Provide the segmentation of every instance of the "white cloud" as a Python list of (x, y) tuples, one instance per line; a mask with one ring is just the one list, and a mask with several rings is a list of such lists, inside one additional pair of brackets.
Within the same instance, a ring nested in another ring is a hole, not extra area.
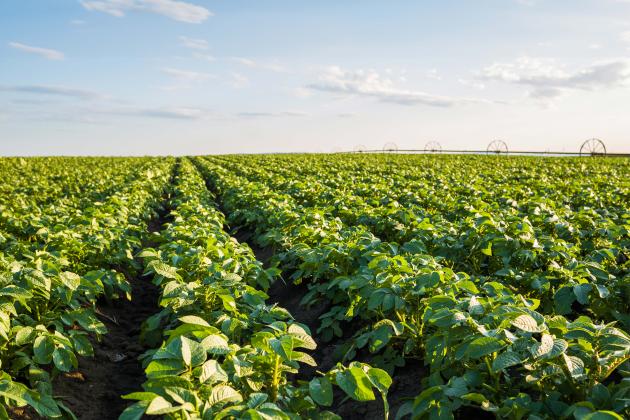
[(65, 57), (63, 53), (57, 50), (31, 46), (25, 44), (14, 42), (9, 42), (8, 45), (13, 48), (21, 51), (38, 55), (45, 58), (49, 60), (64, 60)]
[(276, 63), (262, 63), (248, 58), (242, 57), (230, 57), (230, 60), (247, 67), (252, 68), (266, 70), (275, 72), (280, 73), (286, 73), (289, 71), (285, 67)]
[(193, 57), (203, 61), (212, 62), (216, 60), (217, 59), (213, 56), (208, 54), (196, 53), (195, 53), (194, 52)]
[(629, 31), (625, 31), (620, 34), (620, 37), (623, 42), (630, 44), (630, 29)]
[(522, 57), (510, 63), (495, 63), (482, 70), (480, 77), (483, 80), (501, 81), (526, 86), (531, 89), (529, 93), (531, 97), (547, 99), (556, 97), (569, 90), (592, 90), (598, 88), (607, 88), (623, 86), (630, 80), (630, 60), (616, 60), (593, 64), (580, 70), (569, 71), (563, 66), (558, 65), (555, 60), (529, 57)]
[(118, 17), (123, 17), (129, 11), (143, 11), (162, 15), (180, 22), (193, 23), (201, 23), (214, 14), (204, 7), (183, 1), (171, 0), (80, 0), (81, 5), (87, 10), (103, 12)]
[(206, 40), (187, 37), (185, 36), (180, 36), (179, 38), (182, 45), (187, 48), (191, 49), (200, 50), (207, 50), (209, 47), (208, 43)]
[(486, 88), (485, 84), (479, 81), (472, 80), (461, 78), (459, 78), (458, 81), (461, 85), (473, 88), (478, 90), (482, 90)]
[(207, 111), (199, 108), (185, 107), (172, 107), (168, 108), (140, 109), (128, 114), (156, 118), (176, 119), (187, 120), (195, 120), (204, 119), (209, 117), (212, 115)]
[(436, 95), (418, 91), (403, 89), (395, 87), (393, 81), (372, 70), (347, 71), (337, 66), (327, 67), (319, 77), (319, 81), (306, 86), (313, 90), (337, 94), (374, 98), (380, 101), (402, 105), (424, 105), (440, 107), (450, 107), (461, 103), (482, 102), (477, 100)]
[(0, 91), (31, 94), (38, 95), (55, 96), (85, 100), (106, 99), (106, 96), (93, 91), (59, 86), (37, 85), (27, 85), (5, 86), (0, 85)]
[(243, 88), (249, 85), (249, 79), (243, 75), (239, 73), (232, 73), (231, 77), (231, 81), (230, 83), (233, 87), (238, 88)]
[(426, 77), (433, 80), (440, 81), (442, 80), (442, 76), (439, 74), (438, 70), (434, 68), (429, 70), (425, 73)]
[(202, 82), (209, 79), (213, 77), (213, 75), (207, 73), (185, 70), (173, 68), (163, 68), (162, 72), (174, 78), (183, 82)]
[(71, 20), (70, 22), (72, 25), (79, 26), (85, 25), (87, 22), (83, 20), (77, 19), (73, 19), (75, 20)]
[(281, 112), (241, 112), (235, 115), (241, 118), (251, 118), (272, 117), (306, 117), (310, 115), (310, 114), (304, 112), (298, 111), (283, 111)]

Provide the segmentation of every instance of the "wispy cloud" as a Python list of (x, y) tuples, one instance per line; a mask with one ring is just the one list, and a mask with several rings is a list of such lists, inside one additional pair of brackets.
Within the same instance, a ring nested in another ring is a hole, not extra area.
[(57, 50), (51, 49), (32, 46), (16, 42), (9, 42), (8, 45), (13, 48), (24, 52), (38, 55), (45, 58), (49, 60), (64, 60), (65, 54)]
[(128, 11), (142, 11), (162, 15), (177, 21), (188, 23), (201, 23), (214, 14), (204, 7), (184, 1), (172, 0), (80, 0), (81, 5), (87, 10), (103, 12), (118, 17), (123, 17)]
[(280, 112), (241, 112), (236, 114), (237, 117), (244, 118), (251, 118), (272, 117), (306, 117), (310, 115), (310, 114), (304, 112), (296, 111), (284, 111)]
[(4, 86), (0, 85), (0, 91), (8, 92), (23, 93), (39, 95), (55, 96), (78, 99), (87, 100), (105, 99), (106, 96), (93, 91), (59, 86), (37, 85), (26, 85)]
[(440, 81), (442, 80), (442, 76), (440, 74), (437, 69), (431, 69), (427, 71), (426, 70), (425, 74), (428, 79), (437, 80), (435, 81)]
[(124, 113), (130, 116), (141, 116), (153, 118), (184, 120), (198, 120), (208, 118), (213, 114), (208, 111), (200, 108), (184, 107), (170, 107), (166, 108), (151, 108), (128, 110)]
[(200, 60), (209, 62), (213, 62), (217, 59), (212, 55), (208, 54), (198, 53), (197, 52), (193, 54), (193, 57)]
[(556, 97), (567, 91), (574, 90), (592, 90), (598, 88), (609, 88), (623, 86), (630, 80), (630, 60), (615, 60), (606, 62), (596, 63), (579, 70), (569, 71), (563, 66), (558, 65), (555, 60), (529, 57), (522, 57), (512, 62), (504, 63), (495, 63), (482, 70), (480, 74), (480, 79), (490, 81), (500, 81), (525, 86), (530, 89), (529, 95), (535, 98), (547, 99)]
[(288, 70), (283, 66), (279, 64), (275, 63), (270, 63), (260, 62), (249, 58), (243, 57), (229, 57), (230, 60), (244, 66), (251, 68), (257, 69), (266, 70), (279, 73), (288, 73)]
[(179, 38), (182, 45), (186, 48), (197, 50), (208, 50), (209, 46), (207, 41), (203, 39), (192, 38), (184, 36), (180, 36)]
[(245, 76), (239, 73), (232, 73), (231, 75), (231, 79), (230, 83), (233, 87), (238, 88), (243, 88), (249, 85), (249, 79)]
[(396, 87), (391, 79), (387, 78), (372, 70), (347, 71), (337, 66), (327, 67), (319, 77), (318, 81), (307, 86), (313, 90), (337, 94), (373, 98), (383, 102), (405, 105), (423, 105), (441, 107), (450, 107), (461, 103), (482, 102), (478, 100), (435, 95), (419, 91), (403, 89)]
[(174, 68), (163, 68), (162, 72), (180, 81), (185, 82), (191, 83), (196, 82), (202, 82), (209, 79), (213, 77), (213, 75), (206, 73), (187, 70), (178, 69)]

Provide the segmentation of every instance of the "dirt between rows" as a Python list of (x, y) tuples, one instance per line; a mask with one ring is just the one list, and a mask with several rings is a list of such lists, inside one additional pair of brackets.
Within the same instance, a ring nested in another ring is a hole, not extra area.
[[(319, 317), (330, 309), (329, 305), (310, 307), (301, 304), (301, 300), (308, 291), (307, 284), (296, 285), (289, 281), (277, 280), (267, 292), (269, 296), (268, 303), (275, 303), (288, 310), (297, 321), (308, 326), (317, 344), (317, 348), (310, 354), (318, 364), (316, 368), (306, 365), (302, 365), (299, 374), (293, 379), (300, 380), (310, 380), (317, 375), (316, 371), (325, 372), (334, 367), (339, 360), (338, 350), (357, 329), (359, 325), (351, 323), (343, 327), (343, 336), (326, 343), (319, 338), (316, 332), (319, 325)], [(418, 395), (422, 390), (421, 379), (427, 375), (427, 370), (419, 360), (407, 360), (405, 367), (396, 369), (392, 377), (393, 381), (388, 394), (388, 401), (390, 408), (390, 417), (394, 418), (397, 411), (404, 403)], [(345, 419), (380, 419), (384, 418), (383, 402), (378, 395), (376, 400), (368, 402), (360, 402), (347, 398), (341, 390), (335, 388), (334, 403), (331, 410)], [(267, 268), (273, 255), (272, 247), (260, 248), (253, 240), (253, 232), (242, 228), (233, 235), (239, 242), (248, 244), (258, 260)], [(360, 355), (356, 358), (364, 362), (369, 362), (369, 355)], [(287, 273), (283, 275), (288, 278)]]
[(106, 324), (108, 331), (99, 342), (92, 340), (95, 354), (93, 358), (79, 358), (79, 370), (59, 377), (54, 384), (55, 393), (75, 414), (80, 420), (117, 419), (120, 414), (132, 401), (123, 400), (120, 396), (133, 392), (140, 391), (145, 378), (144, 372), (138, 358), (146, 349), (140, 343), (140, 328), (142, 321), (158, 311), (157, 304), (159, 293), (157, 288), (147, 279), (129, 276), (128, 280), (133, 288), (133, 300), (119, 299), (109, 304), (105, 302), (98, 305), (98, 316)]

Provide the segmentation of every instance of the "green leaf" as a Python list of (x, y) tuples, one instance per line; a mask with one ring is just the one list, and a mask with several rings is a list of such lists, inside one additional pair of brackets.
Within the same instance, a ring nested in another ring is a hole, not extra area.
[(519, 316), (512, 321), (512, 325), (522, 330), (527, 332), (534, 333), (540, 332), (544, 330), (544, 328), (538, 326), (538, 324), (532, 316), (524, 314)]
[(152, 400), (149, 404), (147, 408), (145, 413), (148, 415), (160, 415), (169, 413), (179, 411), (179, 407), (173, 407), (171, 403), (162, 396), (158, 396)]
[(69, 372), (72, 370), (77, 368), (78, 364), (77, 358), (73, 352), (66, 349), (62, 347), (55, 349), (53, 353), (53, 358), (54, 364), (60, 371), (65, 372)]
[(183, 316), (177, 319), (181, 322), (187, 324), (191, 324), (206, 327), (211, 327), (211, 325), (206, 321), (200, 317), (191, 315), (186, 315), (188, 316)]
[(554, 344), (554, 340), (552, 336), (548, 334), (543, 334), (541, 338), (541, 343), (535, 343), (530, 350), (532, 354), (535, 358), (541, 358), (551, 353), (553, 349)]
[(297, 324), (291, 324), (288, 329), (288, 333), (294, 338), (294, 347), (300, 347), (312, 350), (317, 347), (316, 343), (310, 335), (304, 328)]
[(584, 372), (584, 362), (579, 357), (573, 356), (568, 356), (565, 354), (563, 354), (563, 358), (565, 362), (566, 367), (571, 377), (575, 378), (579, 378)]
[(481, 337), (472, 341), (468, 346), (466, 353), (469, 357), (473, 359), (477, 359), (492, 353), (496, 352), (505, 346), (496, 338), (492, 337)]
[(30, 343), (34, 340), (37, 334), (34, 328), (26, 326), (28, 327), (21, 327), (16, 334), (15, 339), (16, 345), (21, 346)]
[(568, 342), (562, 339), (554, 339), (553, 347), (549, 354), (546, 356), (549, 358), (554, 358), (559, 356), (564, 353), (567, 350), (568, 346)]
[(330, 381), (325, 377), (321, 377), (319, 378), (315, 378), (309, 382), (309, 393), (311, 397), (317, 404), (328, 407), (332, 405), (333, 399), (333, 394), (332, 385)]
[(212, 406), (221, 403), (226, 403), (230, 402), (232, 403), (239, 402), (243, 401), (241, 394), (233, 388), (227, 385), (217, 385), (212, 389), (211, 394), (208, 400), (208, 404)]
[(172, 279), (178, 279), (181, 277), (177, 273), (177, 269), (166, 264), (160, 260), (152, 260), (147, 266), (148, 269), (153, 270), (157, 274), (165, 278)]
[(367, 372), (368, 377), (375, 388), (377, 388), (382, 394), (386, 394), (388, 390), (392, 383), (392, 379), (387, 372), (383, 370), (378, 368), (374, 368), (370, 367)]
[(142, 419), (149, 404), (149, 401), (140, 401), (126, 408), (121, 414), (117, 420), (138, 420)]
[(363, 370), (358, 367), (352, 367), (341, 372), (337, 372), (335, 378), (337, 385), (350, 397), (358, 401), (370, 401), (375, 399), (375, 396), (371, 388), (371, 381)]
[(55, 349), (54, 342), (52, 338), (48, 336), (40, 336), (35, 339), (33, 346), (34, 355), (33, 359), (36, 363), (41, 364), (47, 364), (52, 361), (53, 353)]
[(589, 284), (578, 284), (580, 285), (575, 285), (573, 288), (574, 293), (579, 303), (583, 305), (587, 305), (589, 303), (589, 299), (588, 296), (591, 290), (592, 290), (592, 286)]
[(582, 417), (580, 420), (624, 420), (624, 418), (618, 414), (614, 412), (610, 411), (595, 411), (597, 412), (590, 413)]
[(81, 281), (81, 277), (77, 274), (70, 272), (66, 271), (59, 274), (60, 279), (62, 283), (69, 289), (73, 291), (77, 289), (80, 285)]
[(520, 356), (516, 353), (511, 351), (507, 351), (502, 353), (496, 357), (492, 364), (492, 369), (494, 373), (512, 366), (518, 365), (522, 363)]
[(213, 355), (221, 355), (229, 353), (230, 349), (227, 340), (219, 335), (213, 334), (206, 337), (202, 340), (201, 345), (205, 350), (207, 352)]
[(209, 385), (219, 382), (226, 382), (228, 379), (228, 375), (222, 368), (216, 360), (210, 360), (205, 361), (201, 368), (201, 373), (199, 377), (200, 382), (204, 383), (208, 382)]

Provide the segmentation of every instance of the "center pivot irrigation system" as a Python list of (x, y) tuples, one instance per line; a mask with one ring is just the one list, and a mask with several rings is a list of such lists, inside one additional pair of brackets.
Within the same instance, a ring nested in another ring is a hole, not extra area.
[(443, 149), (440, 143), (436, 141), (430, 141), (426, 143), (423, 149), (400, 149), (395, 142), (388, 142), (379, 150), (369, 150), (363, 145), (356, 145), (352, 153), (434, 153), (493, 154), (500, 155), (504, 154), (523, 155), (540, 155), (563, 156), (582, 156), (601, 157), (605, 156), (626, 157), (630, 157), (629, 153), (608, 153), (605, 144), (601, 139), (596, 138), (592, 138), (582, 142), (578, 152), (572, 152), (536, 151), (510, 150), (506, 141), (499, 139), (494, 140), (490, 142), (485, 150), (457, 150)]

